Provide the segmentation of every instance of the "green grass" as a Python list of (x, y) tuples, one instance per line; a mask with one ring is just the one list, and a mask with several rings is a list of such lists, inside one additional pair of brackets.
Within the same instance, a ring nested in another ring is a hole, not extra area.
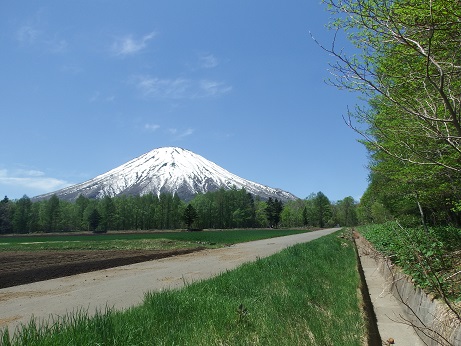
[(337, 237), (336, 233), (307, 243), (296, 245), (270, 257), (243, 265), (235, 270), (224, 273), (212, 279), (188, 285), (184, 289), (147, 294), (143, 305), (121, 312), (107, 310), (92, 317), (83, 312), (50, 322), (48, 326), (36, 327), (33, 322), (22, 330), (10, 341), (7, 334), (0, 335), (3, 345), (283, 345), (344, 345), (351, 346), (363, 344), (365, 329), (358, 292), (359, 278), (356, 268), (356, 255), (351, 242)]
[(72, 235), (12, 236), (0, 237), (0, 251), (26, 251), (49, 250), (108, 250), (112, 249), (122, 250), (141, 249), (145, 250), (150, 249), (168, 249), (200, 246), (215, 247), (256, 240), (276, 237), (294, 234), (305, 233), (307, 230), (227, 230), (225, 231), (181, 232), (134, 233), (116, 233), (85, 235)]
[(427, 291), (439, 296), (443, 295), (454, 302), (461, 302), (461, 278), (458, 274), (461, 270), (461, 230), (453, 227), (432, 227), (425, 231), (422, 227), (406, 228), (400, 226), (394, 221), (379, 225), (369, 225), (359, 228), (360, 232), (374, 245), (377, 250), (387, 256), (407, 274), (411, 276), (416, 284)]

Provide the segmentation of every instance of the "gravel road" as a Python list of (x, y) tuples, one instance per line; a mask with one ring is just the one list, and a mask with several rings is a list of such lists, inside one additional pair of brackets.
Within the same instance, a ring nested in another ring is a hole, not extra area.
[(22, 323), (27, 323), (32, 316), (40, 320), (47, 319), (51, 316), (61, 316), (67, 313), (81, 309), (85, 309), (91, 314), (97, 310), (104, 310), (106, 306), (118, 309), (122, 309), (141, 304), (146, 292), (162, 290), (181, 287), (186, 283), (209, 278), (227, 270), (233, 269), (246, 262), (269, 256), (295, 244), (310, 241), (338, 230), (334, 228), (307, 233), (243, 243), (220, 249), (210, 249), (190, 254), (117, 267), (108, 269), (2, 289), (0, 289), (0, 328), (8, 327), (11, 333)]

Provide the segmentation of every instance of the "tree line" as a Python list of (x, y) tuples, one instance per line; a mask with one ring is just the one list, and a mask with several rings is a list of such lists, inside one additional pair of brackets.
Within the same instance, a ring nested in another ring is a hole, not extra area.
[(27, 196), (12, 201), (6, 197), (0, 201), (0, 234), (73, 231), (142, 230), (194, 228), (207, 229), (301, 227), (311, 227), (352, 226), (358, 223), (357, 204), (351, 196), (337, 202), (332, 202), (321, 192), (311, 194), (309, 197), (284, 203), (277, 199), (263, 200), (250, 194), (244, 189), (234, 189), (228, 190), (221, 189), (216, 191), (197, 195), (188, 203), (180, 200), (178, 196), (170, 194), (131, 196), (105, 197), (101, 199), (90, 199), (81, 195), (73, 202), (61, 200), (55, 195), (48, 199), (34, 202)]

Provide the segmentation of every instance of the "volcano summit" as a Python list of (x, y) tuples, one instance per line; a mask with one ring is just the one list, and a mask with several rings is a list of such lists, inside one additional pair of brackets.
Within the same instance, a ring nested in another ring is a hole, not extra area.
[(102, 198), (106, 196), (112, 197), (122, 195), (142, 195), (150, 193), (157, 195), (164, 193), (174, 194), (186, 201), (191, 200), (196, 194), (215, 191), (221, 188), (230, 189), (234, 187), (238, 189), (244, 188), (248, 192), (263, 199), (274, 198), (284, 201), (298, 199), (294, 195), (281, 189), (273, 188), (244, 179), (228, 171), (199, 155), (188, 150), (176, 147), (162, 147), (144, 154), (122, 165), (92, 179), (54, 192), (35, 197), (36, 200), (47, 199), (54, 194), (61, 199), (72, 201), (76, 199), (80, 194), (89, 198)]

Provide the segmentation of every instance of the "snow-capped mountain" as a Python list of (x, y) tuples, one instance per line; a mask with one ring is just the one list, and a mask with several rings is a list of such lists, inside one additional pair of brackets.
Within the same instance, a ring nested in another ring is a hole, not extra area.
[(244, 179), (224, 169), (212, 162), (188, 150), (176, 147), (163, 147), (148, 152), (116, 168), (85, 182), (78, 184), (50, 193), (35, 197), (36, 200), (46, 199), (55, 194), (61, 199), (72, 201), (76, 199), (80, 194), (89, 198), (102, 198), (106, 196), (114, 197), (120, 195), (136, 195), (169, 193), (178, 195), (181, 199), (187, 201), (192, 199), (195, 194), (215, 191), (221, 188), (230, 189), (234, 186), (238, 189), (244, 188), (247, 192), (265, 199), (272, 197), (284, 201), (298, 199), (293, 194), (279, 189), (266, 186)]

